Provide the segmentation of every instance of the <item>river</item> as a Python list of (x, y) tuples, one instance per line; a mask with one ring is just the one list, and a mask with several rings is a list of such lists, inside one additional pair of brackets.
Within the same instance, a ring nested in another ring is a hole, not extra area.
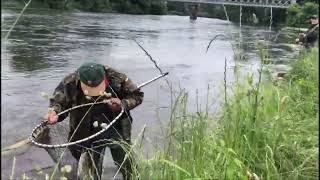
[[(195, 21), (191, 21), (185, 16), (179, 16), (131, 15), (56, 11), (52, 10), (30, 9), (25, 12), (11, 33), (8, 40), (3, 40), (4, 36), (13, 23), (19, 12), (6, 9), (1, 12), (2, 37), (1, 46), (1, 108), (1, 146), (3, 147), (25, 138), (29, 135), (33, 127), (38, 123), (47, 110), (48, 101), (40, 95), (44, 92), (52, 95), (54, 89), (62, 78), (75, 70), (84, 62), (91, 61), (106, 64), (127, 74), (137, 85), (156, 76), (160, 73), (141, 49), (130, 39), (135, 38), (149, 53), (155, 59), (162, 70), (170, 72), (167, 78), (172, 84), (175, 89), (184, 88), (190, 95), (191, 112), (195, 109), (196, 91), (198, 90), (199, 103), (203, 106), (206, 102), (207, 86), (210, 85), (210, 92), (213, 102), (218, 101), (224, 77), (224, 59), (228, 59), (227, 79), (232, 82), (234, 64), (233, 59), (233, 50), (229, 42), (233, 42), (234, 37), (239, 37), (239, 25), (222, 20), (205, 18), (199, 18)], [(295, 35), (293, 31), (279, 32), (275, 30), (269, 31), (269, 27), (242, 26), (240, 36), (244, 60), (239, 63), (246, 72), (254, 72), (259, 65), (260, 61), (257, 54), (256, 45), (257, 41), (264, 40), (269, 45), (270, 55), (273, 62), (272, 69), (279, 71), (286, 71), (288, 63), (299, 54), (292, 43)], [(134, 138), (145, 123), (147, 126), (147, 137), (152, 141), (156, 141), (161, 135), (160, 129), (166, 124), (170, 110), (171, 94), (166, 82), (162, 79), (144, 88), (145, 95), (144, 102), (131, 112), (134, 119), (133, 132)], [(206, 48), (210, 40), (219, 33), (228, 37), (220, 37), (215, 40), (206, 54)], [(40, 159), (32, 152), (25, 152), (31, 160)], [(3, 164), (2, 170), (8, 172), (12, 167), (8, 164)], [(218, 103), (213, 103), (211, 111), (217, 111)]]

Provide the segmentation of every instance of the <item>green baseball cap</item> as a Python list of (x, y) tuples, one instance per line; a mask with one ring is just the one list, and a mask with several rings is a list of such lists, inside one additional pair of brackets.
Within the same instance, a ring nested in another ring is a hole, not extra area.
[(102, 94), (105, 91), (106, 85), (104, 81), (105, 77), (105, 72), (104, 67), (103, 65), (91, 62), (87, 63), (84, 63), (80, 68), (79, 66), (78, 72), (81, 84), (81, 87), (84, 93), (85, 94), (91, 96), (98, 96)]
[(87, 85), (91, 87), (95, 87), (99, 85), (104, 79), (105, 75), (104, 67), (100, 64), (99, 64), (91, 62), (87, 63), (84, 63), (78, 70), (80, 81)]
[(310, 15), (308, 19), (318, 19), (318, 16), (316, 15), (311, 15), (311, 17)]

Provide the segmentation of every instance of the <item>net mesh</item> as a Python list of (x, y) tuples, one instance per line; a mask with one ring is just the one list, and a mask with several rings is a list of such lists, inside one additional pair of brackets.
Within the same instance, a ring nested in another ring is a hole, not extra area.
[[(84, 121), (80, 121), (79, 126), (84, 123), (90, 123), (86, 127), (85, 131), (91, 131), (87, 134), (78, 128), (75, 132), (70, 131), (70, 119), (69, 117), (62, 121), (53, 125), (47, 124), (48, 125), (39, 126), (35, 128), (32, 135), (34, 138), (34, 143), (39, 146), (44, 148), (48, 153), (54, 162), (59, 164), (59, 169), (65, 165), (71, 165), (73, 170), (72, 174), (72, 178), (77, 174), (78, 164), (82, 164), (84, 162), (78, 162), (74, 156), (81, 160), (80, 155), (87, 150), (89, 150), (103, 155), (103, 153), (96, 149), (102, 146), (118, 146), (113, 140), (119, 140), (122, 135), (118, 130), (119, 126), (119, 121), (117, 121), (122, 115), (126, 116), (126, 112), (125, 114), (123, 109), (116, 117), (112, 116), (106, 117), (110, 115), (101, 114), (100, 118), (96, 121), (94, 121), (98, 119), (84, 119)], [(55, 147), (63, 144), (76, 143), (72, 142), (77, 140), (76, 145), (69, 145), (66, 147)], [(70, 138), (75, 136), (72, 134), (78, 134), (77, 138)], [(93, 167), (86, 167), (87, 169), (91, 169)], [(69, 138), (73, 140), (73, 141), (69, 141)], [(46, 145), (50, 145), (50, 147), (46, 147)], [(81, 138), (79, 140), (79, 133)], [(73, 152), (71, 154), (70, 148)], [(105, 127), (108, 130), (104, 130)], [(95, 136), (92, 138), (90, 137)]]
[[(37, 137), (36, 136), (36, 141), (43, 144), (50, 144), (48, 145), (55, 144), (62, 144), (68, 142), (69, 126), (69, 121), (70, 120), (66, 119), (65, 120), (61, 122), (54, 125), (48, 125), (43, 128), (41, 132), (40, 131)], [(59, 158), (66, 149), (67, 151), (67, 148), (65, 147), (63, 148), (45, 148), (48, 153), (55, 163), (57, 163), (59, 159)]]
[[(37, 137), (35, 138), (36, 142), (38, 142), (44, 144), (62, 144), (68, 142), (69, 128), (69, 118), (66, 118), (65, 120), (54, 125), (48, 125), (44, 127), (37, 133)], [(67, 165), (71, 165), (71, 172), (64, 175), (65, 176), (69, 178), (73, 179), (77, 177), (77, 172), (78, 162), (72, 155), (68, 147), (62, 147), (58, 148), (44, 148), (47, 152), (51, 158), (57, 165), (58, 162), (58, 170), (59, 170), (56, 175), (57, 177), (61, 176), (61, 171), (60, 173), (61, 168)]]

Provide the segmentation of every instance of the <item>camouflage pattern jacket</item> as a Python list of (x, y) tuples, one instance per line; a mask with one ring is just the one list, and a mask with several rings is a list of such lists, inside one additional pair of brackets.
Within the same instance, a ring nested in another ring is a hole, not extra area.
[(299, 41), (300, 42), (307, 48), (313, 47), (319, 38), (319, 24), (315, 25), (313, 25), (304, 33), (300, 34)]
[[(136, 90), (137, 87), (126, 75), (106, 66), (105, 67), (106, 78), (109, 82), (109, 86), (105, 89), (107, 93), (111, 93), (114, 98), (118, 97), (121, 101), (125, 108), (125, 112), (113, 126), (111, 129), (117, 132), (109, 132), (108, 137), (103, 138), (115, 138), (113, 134), (121, 134), (126, 139), (130, 139), (131, 124), (132, 120), (129, 111), (142, 103), (144, 93), (139, 90)], [(79, 125), (77, 132), (72, 140), (78, 140), (89, 136), (101, 130), (101, 128), (93, 127), (93, 124), (96, 120), (99, 124), (104, 123), (110, 123), (117, 114), (113, 113), (107, 104), (94, 105), (89, 111), (90, 106), (76, 109), (70, 112), (70, 120), (69, 124), (70, 128), (69, 137)], [(78, 105), (94, 102), (95, 99), (86, 97), (83, 93), (80, 86), (80, 80), (77, 71), (70, 74), (63, 79), (56, 88), (50, 101), (50, 106), (57, 114), (65, 110)], [(67, 113), (60, 115), (58, 121), (61, 122), (69, 115)], [(103, 96), (97, 101), (102, 101), (107, 98)], [(122, 127), (121, 122), (126, 125)]]
[(314, 43), (318, 40), (319, 36), (319, 24), (318, 24), (316, 25), (315, 25), (309, 28), (307, 32), (306, 33), (306, 43), (308, 43), (312, 46), (314, 46)]

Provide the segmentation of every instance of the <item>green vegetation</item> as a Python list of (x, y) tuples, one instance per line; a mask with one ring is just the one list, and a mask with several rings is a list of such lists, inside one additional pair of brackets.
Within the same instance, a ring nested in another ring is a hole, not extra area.
[[(159, 15), (166, 14), (166, 7), (163, 1), (159, 0), (67, 0), (69, 1), (61, 0), (33, 0), (30, 7), (39, 7), (55, 9), (73, 10), (76, 9), (85, 11), (96, 12), (115, 12), (133, 14), (152, 14)], [(19, 7), (24, 6), (24, 1), (14, 1), (4, 0), (1, 2), (4, 7)]]
[[(189, 113), (186, 107), (188, 97), (187, 93), (182, 92), (172, 106), (172, 111), (167, 136), (167, 143), (163, 149), (158, 148), (155, 156), (149, 160), (140, 156), (140, 179), (147, 179), (195, 179), (294, 179), (319, 179), (318, 148), (318, 124), (319, 110), (318, 100), (319, 68), (318, 48), (314, 48), (310, 53), (302, 53), (298, 61), (292, 64), (292, 68), (284, 78), (280, 80), (270, 81), (269, 76), (264, 77), (260, 72), (255, 84), (252, 75), (248, 75), (244, 81), (234, 83), (232, 87), (232, 95), (226, 96), (218, 117), (210, 117), (207, 112)], [(268, 56), (264, 50), (260, 50), (260, 56), (264, 63)], [(261, 73), (266, 68), (262, 62)]]
[(301, 6), (298, 4), (293, 4), (287, 11), (287, 24), (288, 26), (297, 27), (309, 27), (310, 25), (308, 21), (309, 17), (313, 15), (318, 15), (319, 13), (319, 3), (307, 2), (302, 6)]

